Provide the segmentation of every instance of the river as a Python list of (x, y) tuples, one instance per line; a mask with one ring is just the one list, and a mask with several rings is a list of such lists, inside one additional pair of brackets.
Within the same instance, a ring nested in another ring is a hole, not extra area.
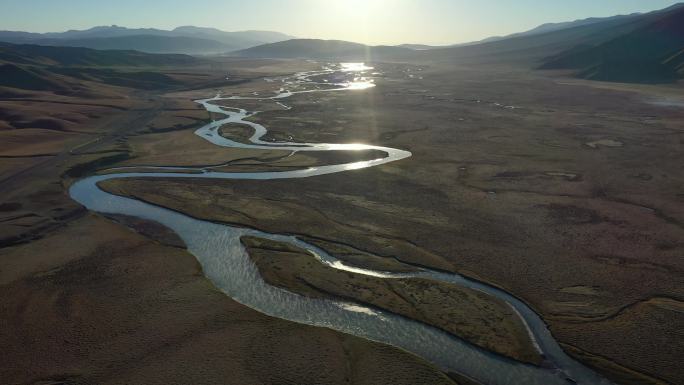
[[(365, 75), (371, 68), (361, 63), (328, 64), (320, 70), (300, 73), (280, 79), (282, 87), (271, 96), (216, 96), (198, 101), (207, 111), (225, 116), (198, 129), (195, 134), (220, 147), (293, 151), (345, 151), (378, 150), (387, 155), (378, 159), (305, 168), (300, 170), (273, 172), (218, 172), (203, 167), (143, 167), (145, 171), (127, 172), (124, 168), (112, 169), (118, 173), (92, 176), (78, 181), (70, 187), (70, 197), (92, 211), (108, 214), (122, 214), (158, 222), (177, 233), (200, 263), (206, 276), (224, 293), (240, 303), (268, 315), (296, 322), (329, 328), (398, 347), (416, 354), (445, 371), (458, 373), (486, 385), (546, 385), (579, 383), (583, 385), (606, 384), (610, 382), (568, 356), (554, 339), (541, 318), (521, 301), (503, 290), (458, 275), (427, 270), (409, 274), (394, 274), (355, 268), (346, 265), (321, 249), (292, 237), (194, 219), (183, 214), (144, 202), (107, 193), (98, 187), (98, 182), (121, 178), (209, 178), (239, 180), (297, 179), (372, 167), (409, 158), (411, 153), (403, 150), (366, 144), (278, 143), (262, 141), (268, 128), (245, 119), (258, 113), (239, 108), (220, 106), (231, 100), (253, 100), (270, 101), (290, 110), (284, 101), (301, 93), (338, 92), (359, 92), (375, 86), (374, 80)], [(481, 291), (504, 301), (517, 311), (530, 333), (530, 337), (546, 359), (547, 365), (540, 367), (522, 363), (490, 352), (430, 326), (393, 314), (357, 304), (303, 297), (265, 283), (240, 242), (241, 236), (254, 236), (290, 243), (313, 252), (324, 262), (334, 267), (382, 277), (389, 279), (412, 276), (444, 281)], [(221, 126), (229, 123), (247, 125), (255, 131), (249, 143), (239, 143), (221, 136), (218, 131)], [(335, 80), (326, 82), (315, 79), (326, 77)]]

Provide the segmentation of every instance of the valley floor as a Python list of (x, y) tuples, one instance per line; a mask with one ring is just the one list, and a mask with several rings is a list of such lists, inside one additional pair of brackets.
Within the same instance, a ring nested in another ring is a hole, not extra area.
[[(291, 181), (113, 180), (102, 187), (201, 218), (318, 240), (333, 254), (350, 245), (368, 255), (459, 273), (499, 286), (525, 301), (541, 315), (558, 341), (571, 354), (620, 384), (684, 384), (684, 372), (678, 360), (684, 350), (684, 190), (684, 137), (681, 86), (622, 86), (562, 80), (553, 74), (525, 72), (509, 68), (465, 68), (424, 65), (377, 64), (377, 87), (357, 92), (296, 95), (286, 101), (292, 110), (272, 105), (244, 106), (265, 111), (253, 118), (269, 128), (269, 139), (305, 142), (366, 143), (410, 150), (412, 158), (375, 168)], [(67, 197), (65, 190), (73, 180), (111, 166), (218, 165), (237, 171), (290, 169), (331, 163), (329, 155), (223, 149), (208, 144), (192, 133), (209, 116), (190, 100), (212, 96), (219, 88), (225, 95), (266, 93), (279, 86), (263, 79), (313, 67), (309, 62), (266, 63), (236, 66), (234, 76), (246, 81), (230, 85), (191, 87), (165, 92), (162, 98), (137, 97), (93, 114), (39, 142), (26, 139), (43, 133), (0, 131), (16, 143), (0, 148), (2, 182), (0, 272), (1, 329), (0, 376), (15, 384), (61, 381), (65, 383), (274, 383), (386, 384), (454, 383), (434, 367), (403, 351), (320, 328), (314, 328), (266, 317), (223, 296), (212, 287), (176, 237), (150, 224), (117, 217), (118, 223), (85, 211)], [(40, 116), (27, 100), (0, 101), (3, 111), (27, 111), (25, 120)], [(221, 134), (241, 141), (249, 134), (239, 127), (227, 127)], [(370, 159), (375, 155), (360, 153), (353, 159)], [(357, 256), (355, 262), (361, 265), (372, 260)]]

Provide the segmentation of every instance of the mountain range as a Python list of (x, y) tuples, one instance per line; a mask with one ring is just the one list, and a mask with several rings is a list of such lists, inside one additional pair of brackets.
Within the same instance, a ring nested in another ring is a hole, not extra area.
[(362, 44), (338, 40), (302, 39), (294, 39), (285, 41), (261, 45), (230, 53), (233, 56), (256, 58), (303, 58), (323, 60), (327, 59), (371, 61), (398, 58), (410, 55), (416, 51), (414, 49), (398, 46), (370, 46)]
[(439, 46), (422, 44), (402, 44), (398, 46), (417, 50), (440, 49), (452, 47), (459, 47), (470, 46), (509, 39), (519, 37), (538, 35), (556, 31), (605, 22), (623, 20), (633, 17), (637, 17), (641, 14), (636, 13), (629, 15), (620, 15), (602, 18), (594, 17), (566, 22), (550, 23), (546, 23), (526, 31), (511, 34), (503, 36), (493, 36), (481, 40), (456, 44)]
[[(675, 81), (684, 77), (684, 2), (665, 9), (642, 14), (622, 15), (604, 18), (591, 18), (566, 22), (544, 24), (531, 30), (502, 37), (493, 37), (476, 42), (440, 47), (417, 44), (405, 44), (397, 46), (372, 46), (340, 40), (296, 39), (282, 33), (266, 31), (225, 32), (217, 29), (188, 26), (176, 28), (170, 31), (155, 29), (135, 29), (113, 26), (44, 34), (0, 30), (0, 40), (22, 45), (0, 45), (0, 60), (20, 64), (37, 60), (34, 55), (43, 62), (58, 60), (60, 65), (88, 65), (93, 62), (116, 63), (148, 61), (172, 63), (193, 60), (190, 56), (164, 56), (156, 59), (141, 53), (181, 53), (199, 55), (216, 54), (247, 58), (297, 58), (321, 60), (431, 62), (461, 64), (511, 64), (546, 70), (569, 70), (579, 77), (595, 80), (654, 83)], [(119, 53), (113, 51), (74, 51), (56, 46), (84, 47), (104, 50), (126, 50)], [(52, 49), (37, 49), (38, 45), (47, 46)]]
[(684, 77), (684, 2), (665, 9), (643, 14), (624, 15), (605, 18), (593, 18), (563, 23), (545, 24), (532, 30), (503, 37), (495, 37), (472, 43), (441, 47), (411, 44), (396, 46), (371, 46), (335, 40), (296, 39), (257, 46), (230, 53), (234, 56), (260, 58), (299, 58), (339, 60), (380, 61), (417, 61), (471, 64), (506, 63), (542, 69), (564, 69), (573, 70), (577, 76), (595, 80), (636, 82), (670, 82)]
[(218, 54), (264, 44), (292, 39), (293, 37), (281, 33), (268, 31), (251, 31), (227, 32), (216, 29), (190, 26), (179, 27), (172, 30), (165, 30), (148, 28), (132, 29), (114, 25), (96, 27), (85, 30), (70, 30), (65, 32), (49, 33), (35, 33), (15, 31), (0, 31), (0, 41), (16, 44), (31, 44), (49, 46), (66, 46), (99, 49), (134, 50), (151, 53), (214, 54)]

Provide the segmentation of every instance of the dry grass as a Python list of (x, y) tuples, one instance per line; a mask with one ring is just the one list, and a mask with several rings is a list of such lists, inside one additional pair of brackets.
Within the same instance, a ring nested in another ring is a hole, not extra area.
[[(605, 357), (628, 377), (649, 376), (676, 382), (681, 378), (677, 358), (666, 348), (641, 349), (643, 339), (666, 341), (680, 351), (682, 338), (675, 338), (680, 314), (672, 311), (654, 312), (662, 322), (657, 324), (640, 317), (633, 319), (635, 329), (599, 326), (619, 310), (656, 296), (684, 299), (681, 285), (684, 226), (682, 151), (681, 110), (644, 103), (653, 90), (611, 89), (562, 84), (536, 75), (508, 69), (501, 71), (425, 67), (420, 78), (408, 79), (403, 66), (383, 66), (386, 79), (378, 81), (379, 87), (362, 92), (300, 95), (287, 100), (293, 111), (268, 111), (255, 117), (272, 129), (271, 137), (324, 142), (366, 142), (413, 151), (413, 158), (376, 168), (294, 181), (116, 181), (106, 186), (114, 191), (135, 196), (203, 218), (247, 225), (271, 232), (287, 232), (350, 245), (373, 254), (447, 270), (458, 271), (502, 287), (526, 301), (543, 316), (561, 342), (576, 347), (583, 357)], [(623, 143), (622, 147), (588, 147), (586, 143), (609, 139)], [(609, 375), (624, 378), (595, 359), (586, 361)], [(568, 290), (574, 287), (590, 287), (591, 291)], [(640, 339), (630, 338), (637, 328)]]
[[(128, 152), (152, 162), (179, 161), (179, 153), (195, 135), (171, 135), (171, 140), (144, 134), (152, 126), (163, 131), (202, 117), (195, 104), (185, 99), (155, 99), (158, 95), (121, 88), (86, 84), (89, 94), (67, 96), (2, 89), (0, 93), (23, 99), (0, 102), (0, 110), (17, 116), (0, 117), (0, 135), (12, 131), (16, 122), (50, 118), (22, 128), (11, 136), (25, 129), (51, 130), (45, 138), (27, 135), (6, 150), (27, 156), (48, 150), (56, 154), (48, 157), (0, 158), (0, 194), (0, 302), (0, 347), (0, 379), (7, 384), (45, 383), (154, 384), (282, 384), (286, 383), (349, 384), (454, 384), (443, 373), (418, 358), (400, 350), (325, 329), (304, 326), (264, 316), (233, 301), (218, 291), (204, 278), (195, 259), (182, 249), (182, 243), (166, 230), (148, 222), (116, 217), (135, 231), (88, 213), (65, 194), (71, 180), (126, 158)], [(201, 153), (211, 161), (255, 156), (249, 153), (226, 155)], [(175, 78), (192, 83), (206, 81), (206, 76), (179, 73)], [(204, 163), (207, 159), (187, 157), (189, 162)], [(73, 143), (61, 139), (65, 135), (74, 135)], [(92, 102), (108, 106), (91, 107)]]

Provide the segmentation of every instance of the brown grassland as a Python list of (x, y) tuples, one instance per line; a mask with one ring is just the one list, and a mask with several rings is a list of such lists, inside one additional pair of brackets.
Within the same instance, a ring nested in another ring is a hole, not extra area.
[[(0, 170), (2, 199), (0, 203), (0, 360), (0, 379), (6, 384), (214, 384), (218, 383), (251, 384), (316, 383), (325, 384), (452, 384), (456, 382), (426, 362), (398, 349), (325, 329), (301, 325), (266, 316), (237, 303), (216, 290), (177, 237), (155, 224), (124, 217), (107, 218), (87, 212), (68, 197), (66, 190), (71, 181), (111, 165), (123, 166), (131, 156), (156, 163), (155, 147), (163, 151), (181, 151), (188, 143), (174, 144), (174, 134), (183, 131), (196, 158), (184, 156), (188, 164), (223, 162), (248, 157), (269, 159), (269, 155), (202, 151), (203, 140), (193, 141), (192, 129), (210, 117), (189, 98), (164, 91), (145, 91), (84, 82), (88, 94), (64, 96), (48, 92), (31, 92), (3, 89), (3, 94), (17, 94), (17, 98), (0, 100)], [(306, 63), (240, 62), (226, 63), (221, 71), (210, 72), (210, 80), (221, 86), (227, 70), (244, 79), (290, 73)], [(182, 88), (207, 88), (206, 69), (187, 69), (203, 76), (184, 76)], [(204, 96), (214, 91), (210, 88), (198, 93)], [(179, 159), (179, 153), (165, 157)]]
[(378, 88), (355, 93), (302, 94), (287, 100), (293, 111), (271, 110), (253, 117), (271, 130), (267, 138), (330, 142), (363, 142), (411, 150), (411, 159), (371, 169), (293, 181), (263, 181), (127, 180), (106, 182), (106, 189), (182, 211), (199, 218), (244, 225), (275, 233), (290, 233), (354, 247), (375, 255), (396, 258), (407, 263), (458, 272), (497, 285), (520, 297), (539, 312), (568, 351), (621, 383), (676, 383), (684, 377), (676, 358), (682, 350), (682, 338), (671, 338), (684, 330), (681, 310), (684, 239), (682, 123), (683, 110), (651, 103), (659, 98), (668, 98), (682, 86), (604, 87), (593, 83), (557, 81), (556, 74), (534, 73), (507, 68), (461, 68), (429, 66), (382, 65)]
[[(253, 119), (269, 127), (267, 139), (305, 142), (366, 143), (410, 150), (412, 158), (370, 169), (297, 180), (247, 181), (140, 178), (108, 181), (100, 186), (113, 193), (135, 197), (203, 219), (299, 236), (360, 267), (410, 270), (420, 266), (461, 273), (507, 290), (537, 310), (566, 351), (622, 384), (683, 384), (684, 369), (678, 362), (684, 349), (684, 172), (684, 109), (652, 103), (681, 96), (681, 86), (608, 86), (598, 83), (563, 80), (562, 75), (501, 67), (477, 68), (438, 65), (378, 64), (378, 87), (364, 91), (303, 94), (286, 99), (292, 110), (264, 105)], [(321, 328), (300, 325), (262, 315), (222, 295), (203, 276), (200, 268), (178, 239), (157, 226), (127, 218), (107, 218), (88, 212), (69, 199), (66, 190), (75, 179), (115, 166), (211, 166), (233, 171), (281, 170), (378, 157), (376, 153), (327, 154), (221, 149), (192, 134), (195, 128), (212, 118), (191, 100), (223, 94), (266, 93), (280, 87), (262, 78), (314, 68), (308, 61), (224, 61), (222, 69), (183, 69), (203, 76), (172, 74), (180, 83), (175, 89), (142, 91), (88, 82), (90, 93), (70, 96), (35, 91), (0, 100), (0, 317), (0, 377), (12, 384), (68, 383), (254, 384), (446, 384), (455, 382), (431, 365), (401, 350)], [(309, 263), (309, 255), (293, 253), (258, 264), (267, 280), (307, 295), (352, 298), (442, 327), (475, 343), (529, 361), (536, 361), (520, 338), (521, 330), (497, 303), (478, 297), (491, 309), (479, 317), (505, 314), (495, 330), (518, 330), (496, 338), (448, 326), (433, 306), (445, 290), (423, 290), (419, 301), (405, 305), (362, 296), (345, 286), (359, 277), (337, 277), (339, 285), (316, 284), (317, 291), (294, 286), (292, 276), (328, 277), (331, 272)], [(221, 134), (242, 142), (251, 134), (242, 127), (227, 126)], [(274, 266), (293, 270), (276, 278)], [(428, 308), (437, 320), (418, 314)], [(252, 258), (264, 257), (253, 247)], [(382, 285), (368, 282), (374, 292)]]

